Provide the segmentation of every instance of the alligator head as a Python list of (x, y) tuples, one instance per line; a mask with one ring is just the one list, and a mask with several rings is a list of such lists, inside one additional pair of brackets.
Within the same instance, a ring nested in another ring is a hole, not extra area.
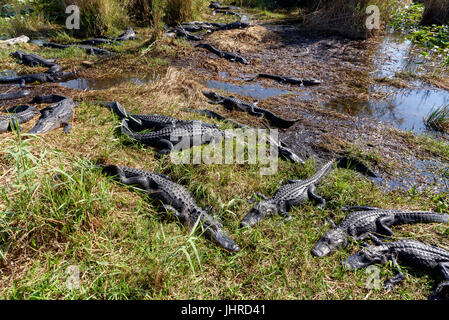
[(240, 249), (239, 245), (235, 243), (233, 239), (223, 230), (221, 228), (214, 230), (210, 230), (209, 235), (210, 239), (225, 249), (232, 252), (236, 252), (240, 251)]
[(278, 206), (274, 201), (270, 200), (265, 200), (256, 204), (246, 216), (242, 220), (240, 223), (240, 227), (249, 227), (253, 226), (258, 223), (266, 217), (274, 215), (278, 213)]
[(203, 95), (210, 99), (210, 100), (215, 101), (220, 101), (222, 98), (223, 97), (218, 94), (214, 92), (210, 91), (202, 91)]
[(22, 51), (17, 51), (12, 53), (11, 52), (11, 56), (17, 59), (20, 59), (21, 61), (22, 58), (26, 53)]
[(349, 270), (354, 270), (366, 267), (375, 264), (379, 263), (383, 265), (387, 263), (387, 258), (381, 247), (377, 246), (369, 246), (365, 248), (352, 255), (342, 262), (344, 267)]
[(321, 81), (316, 79), (310, 78), (312, 79), (305, 79), (302, 81), (304, 86), (310, 86), (317, 85), (321, 84)]
[(339, 248), (345, 248), (348, 244), (347, 236), (342, 229), (337, 228), (329, 231), (325, 233), (321, 239), (315, 244), (311, 251), (311, 254), (316, 257), (322, 257), (326, 256), (335, 251)]

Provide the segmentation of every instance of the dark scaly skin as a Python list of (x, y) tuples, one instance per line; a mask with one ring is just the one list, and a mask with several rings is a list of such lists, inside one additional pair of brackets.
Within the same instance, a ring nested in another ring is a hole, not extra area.
[(51, 60), (45, 59), (39, 56), (34, 54), (30, 54), (22, 51), (17, 51), (12, 53), (11, 52), (11, 56), (19, 60), (24, 64), (33, 67), (39, 65), (50, 68), (57, 64), (56, 63), (55, 60)]
[(278, 82), (283, 83), (298, 85), (306, 86), (310, 86), (317, 85), (321, 84), (321, 81), (314, 79), (299, 79), (290, 77), (280, 76), (269, 74), (259, 74), (253, 78), (246, 80), (248, 81), (252, 81), (258, 78), (266, 78), (278, 81)]
[[(172, 127), (185, 124), (194, 123), (190, 120), (182, 120), (167, 116), (156, 114), (141, 115), (139, 114), (129, 114), (118, 101), (111, 102), (103, 102), (99, 104), (108, 108), (117, 115), (120, 120), (127, 119), (127, 124), (130, 129), (134, 131), (142, 131), (148, 129), (154, 129), (159, 130), (168, 126), (172, 126)], [(211, 127), (217, 127), (216, 125), (210, 124)], [(203, 125), (209, 125), (204, 123), (203, 123)]]
[(148, 172), (138, 169), (113, 165), (108, 165), (103, 168), (104, 173), (117, 176), (120, 182), (126, 185), (133, 185), (145, 191), (149, 197), (157, 199), (161, 201), (163, 207), (168, 211), (174, 213), (189, 230), (198, 225), (207, 237), (225, 249), (236, 253), (240, 248), (229, 236), (223, 229), (223, 225), (218, 221), (210, 216), (206, 211), (198, 206), (188, 190), (183, 186), (173, 182), (168, 176)]
[(134, 28), (128, 27), (125, 31), (125, 32), (121, 34), (116, 38), (114, 39), (117, 41), (127, 41), (135, 39), (136, 33), (133, 29)]
[(209, 44), (200, 43), (194, 47), (199, 47), (204, 48), (220, 57), (221, 57), (233, 62), (238, 62), (244, 64), (249, 64), (249, 62), (244, 58), (237, 54), (225, 51), (221, 51)]
[(174, 30), (174, 33), (175, 31), (177, 37), (180, 38), (184, 38), (190, 41), (201, 41), (202, 39), (203, 38), (193, 35), (182, 27), (179, 27)]
[(25, 97), (31, 94), (31, 91), (27, 90), (19, 90), (14, 92), (4, 93), (0, 94), (0, 100), (11, 100), (20, 99)]
[(39, 73), (20, 76), (14, 77), (0, 78), (0, 83), (20, 83), (21, 85), (25, 84), (36, 83), (41, 83), (54, 82), (66, 79), (74, 76), (76, 74), (73, 72), (48, 72), (50, 73), (44, 72), (46, 73)]
[(65, 99), (57, 102), (54, 104), (41, 110), (41, 116), (36, 124), (33, 128), (28, 131), (28, 133), (33, 134), (43, 134), (51, 131), (60, 127), (64, 127), (63, 132), (65, 133), (69, 133), (72, 126), (71, 126), (69, 122), (73, 117), (73, 108), (75, 104), (71, 98), (67, 98)]
[[(278, 150), (278, 154), (279, 156), (288, 160), (294, 163), (300, 163), (304, 164), (305, 162), (297, 155), (290, 149), (284, 145), (281, 140), (279, 144), (277, 141), (270, 140), (269, 143), (277, 146)], [(201, 110), (187, 109), (183, 109), (184, 111), (198, 113), (202, 115), (222, 121), (229, 122), (238, 127), (246, 129), (254, 129), (231, 119), (229, 119), (217, 113), (210, 110), (205, 109)]]
[(90, 39), (78, 42), (77, 43), (77, 44), (82, 45), (88, 45), (90, 46), (108, 44), (119, 44), (113, 40), (109, 39), (101, 38), (93, 38), (95, 39)]
[(5, 111), (9, 114), (5, 115), (0, 115), (0, 133), (2, 133), (12, 129), (10, 124), (12, 124), (14, 128), (22, 129), (18, 126), (21, 124), (30, 121), (38, 112), (34, 106), (29, 106), (23, 105), (25, 106), (20, 106), (9, 109)]
[(47, 47), (58, 49), (65, 49), (74, 46), (78, 47), (86, 51), (86, 53), (92, 55), (92, 54), (99, 55), (105, 55), (103, 56), (113, 55), (113, 52), (109, 51), (105, 49), (95, 47), (90, 45), (76, 44), (70, 45), (66, 45), (48, 42), (46, 42), (42, 44), (42, 46)]
[(227, 6), (222, 3), (218, 1), (211, 1), (209, 7), (210, 8), (215, 9), (228, 10), (232, 10), (239, 9), (238, 7), (232, 6)]
[(375, 246), (371, 245), (352, 255), (343, 262), (343, 266), (350, 270), (360, 269), (371, 265), (378, 264), (386, 265), (388, 261), (392, 261), (397, 269), (397, 274), (392, 278), (388, 280), (384, 283), (384, 287), (389, 290), (405, 279), (405, 275), (400, 271), (399, 263), (412, 267), (420, 269), (430, 273), (442, 275), (444, 281), (439, 283), (429, 297), (431, 299), (440, 299), (442, 291), (449, 286), (449, 252), (441, 248), (413, 240), (402, 240), (394, 242), (383, 242), (373, 236), (372, 239), (376, 242)]
[(264, 117), (268, 120), (271, 125), (282, 128), (288, 128), (295, 124), (299, 120), (287, 120), (279, 117), (274, 114), (270, 111), (263, 108), (258, 107), (254, 104), (251, 104), (236, 98), (232, 96), (228, 97), (224, 97), (214, 92), (203, 91), (203, 94), (210, 99), (209, 103), (216, 104), (221, 104), (227, 109), (231, 111), (236, 110), (247, 112), (251, 115), (259, 117)]
[(253, 226), (258, 223), (266, 217), (279, 214), (285, 217), (287, 221), (291, 219), (291, 217), (288, 213), (292, 207), (297, 205), (307, 200), (314, 200), (321, 207), (323, 207), (326, 201), (321, 197), (315, 194), (315, 185), (320, 182), (321, 179), (332, 170), (335, 160), (331, 160), (326, 164), (312, 177), (306, 180), (290, 180), (288, 184), (281, 186), (271, 198), (258, 194), (263, 200), (255, 205), (245, 217), (241, 220), (241, 227), (248, 227)]
[(395, 234), (391, 231), (390, 226), (396, 225), (422, 223), (447, 223), (449, 220), (449, 215), (445, 214), (440, 214), (432, 212), (396, 210), (384, 210), (376, 208), (362, 207), (352, 207), (345, 210), (364, 210), (354, 212), (350, 214), (337, 226), (326, 232), (320, 240), (316, 243), (311, 251), (313, 256), (322, 257), (326, 256), (340, 248), (343, 249), (348, 245), (348, 237), (358, 241), (362, 240), (374, 233), (386, 236), (392, 236)]
[(237, 29), (241, 29), (246, 28), (250, 26), (250, 23), (241, 21), (237, 21), (239, 22), (233, 22), (220, 27), (218, 27), (214, 30), (216, 31), (225, 30)]
[(168, 126), (154, 132), (146, 133), (138, 133), (134, 132), (129, 128), (127, 119), (123, 119), (122, 122), (121, 129), (122, 133), (130, 138), (155, 148), (159, 150), (159, 154), (167, 154), (173, 151), (175, 146), (180, 143), (189, 142), (188, 147), (195, 146), (211, 142), (217, 142), (223, 138), (226, 137), (225, 132), (209, 124), (205, 124), (199, 121), (195, 121), (191, 123), (176, 125), (178, 126)]

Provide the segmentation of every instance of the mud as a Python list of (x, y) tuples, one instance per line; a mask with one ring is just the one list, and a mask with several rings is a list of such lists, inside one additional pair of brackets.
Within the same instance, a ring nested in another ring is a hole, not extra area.
[[(389, 189), (402, 188), (430, 189), (436, 192), (447, 191), (447, 180), (438, 168), (447, 167), (447, 159), (437, 159), (424, 151), (410, 139), (408, 130), (428, 134), (422, 121), (432, 105), (448, 103), (449, 92), (420, 82), (410, 83), (395, 77), (399, 72), (420, 72), (421, 60), (408, 55), (411, 44), (400, 37), (393, 35), (366, 40), (350, 40), (338, 36), (312, 32), (295, 25), (273, 25), (269, 24), (245, 29), (216, 32), (203, 40), (223, 50), (237, 52), (249, 60), (249, 65), (236, 64), (196, 49), (173, 62), (176, 66), (188, 69), (204, 86), (236, 96), (250, 102), (259, 99), (259, 105), (287, 118), (298, 118), (303, 119), (292, 127), (280, 133), (281, 138), (298, 154), (323, 160), (346, 153), (362, 154), (379, 175), (375, 182)], [(315, 78), (322, 81), (321, 86), (305, 87), (277, 83), (271, 80), (261, 79), (251, 82), (244, 81), (258, 73), (269, 73), (300, 78)], [(208, 105), (210, 109), (224, 113), (219, 107)], [(236, 120), (245, 122), (246, 118)]]

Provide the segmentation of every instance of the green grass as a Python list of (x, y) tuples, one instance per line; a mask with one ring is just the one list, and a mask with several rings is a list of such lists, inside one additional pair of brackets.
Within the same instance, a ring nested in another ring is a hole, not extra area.
[(433, 130), (443, 132), (448, 132), (449, 128), (449, 107), (447, 106), (443, 106), (441, 107), (433, 107), (430, 111), (429, 113), (424, 120), (426, 127), (427, 127)]

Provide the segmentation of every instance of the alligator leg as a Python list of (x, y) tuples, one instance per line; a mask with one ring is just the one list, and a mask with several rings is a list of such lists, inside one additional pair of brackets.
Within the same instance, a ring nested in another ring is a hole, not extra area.
[(290, 209), (286, 207), (291, 207), (285, 201), (281, 201), (283, 202), (279, 203), (279, 207), (278, 214), (285, 218), (284, 219), (281, 223), (277, 224), (280, 225), (283, 223), (285, 223), (291, 221), (292, 219), (291, 215), (288, 213), (288, 209)]
[(394, 222), (394, 217), (392, 216), (384, 216), (386, 217), (381, 217), (376, 220), (376, 222), (377, 232), (383, 235), (392, 236), (394, 235), (393, 231), (389, 228)]
[(324, 207), (326, 202), (325, 199), (315, 193), (316, 187), (313, 185), (312, 185), (308, 188), (307, 192), (308, 198), (315, 201), (316, 202), (318, 207), (321, 208), (323, 208)]
[(443, 277), (446, 281), (439, 283), (428, 299), (432, 300), (436, 300), (440, 299), (441, 292), (447, 287), (449, 287), (449, 262), (443, 262), (439, 264), (439, 269), (442, 273)]
[(185, 212), (183, 213), (180, 212), (170, 205), (164, 204), (162, 204), (162, 206), (165, 210), (174, 214), (181, 222), (181, 223), (186, 224), (186, 223), (188, 220), (188, 218)]
[[(172, 142), (168, 140), (164, 139), (162, 139), (158, 142), (158, 146), (159, 150), (158, 152), (160, 155), (164, 155), (168, 154), (173, 151), (174, 146)], [(182, 150), (177, 150), (180, 151)]]
[(70, 133), (71, 128), (72, 130), (72, 125), (67, 122), (62, 122), (61, 124), (64, 128), (63, 127), (63, 132), (67, 134)]
[(392, 257), (392, 259), (391, 259), (397, 271), (396, 275), (388, 280), (384, 283), (384, 288), (388, 290), (386, 291), (390, 291), (396, 285), (404, 280), (405, 280), (405, 275), (402, 273), (400, 268), (397, 262), (397, 258), (396, 257)]
[(258, 192), (256, 192), (254, 196), (251, 199), (247, 200), (247, 203), (250, 204), (256, 202), (256, 196), (264, 200), (269, 200), (267, 199), (269, 198), (264, 195)]

